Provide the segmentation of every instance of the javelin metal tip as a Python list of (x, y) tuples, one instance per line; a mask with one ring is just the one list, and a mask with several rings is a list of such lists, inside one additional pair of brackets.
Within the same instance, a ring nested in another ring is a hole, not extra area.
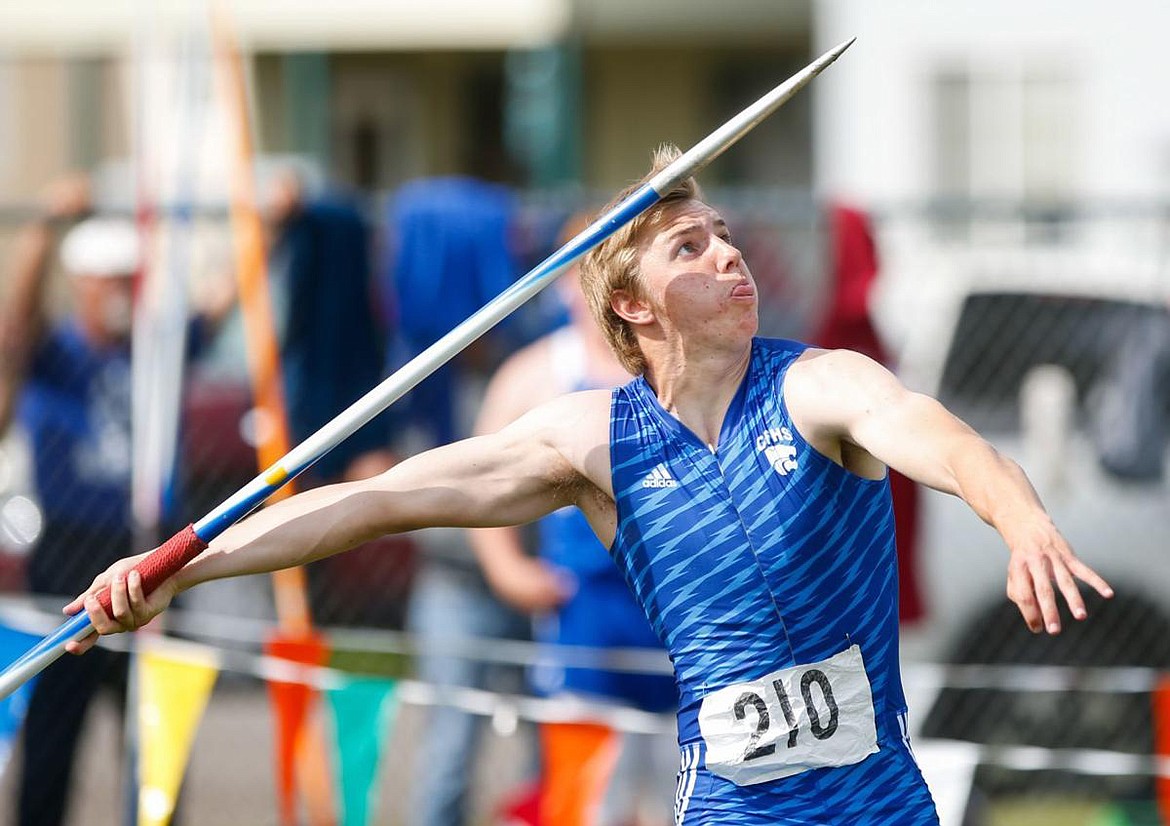
[(680, 181), (698, 172), (788, 100), (816, 77), (856, 41), (855, 36), (826, 52), (728, 121), (651, 179), (647, 185), (662, 197)]
[(834, 61), (846, 50), (856, 42), (856, 36), (854, 36), (836, 46), (824, 54), (819, 61), (825, 65)]

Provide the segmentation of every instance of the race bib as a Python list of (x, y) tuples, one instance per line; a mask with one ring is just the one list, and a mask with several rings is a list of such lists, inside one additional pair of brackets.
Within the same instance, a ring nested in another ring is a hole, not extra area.
[(699, 727), (706, 746), (706, 766), (712, 773), (742, 786), (783, 778), (815, 768), (851, 765), (878, 751), (872, 694), (859, 646), (855, 645), (823, 662), (778, 670), (757, 680), (724, 687), (704, 697), (699, 712)]

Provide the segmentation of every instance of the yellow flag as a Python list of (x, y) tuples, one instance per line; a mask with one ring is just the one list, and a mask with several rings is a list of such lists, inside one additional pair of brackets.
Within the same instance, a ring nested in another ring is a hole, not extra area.
[(212, 656), (174, 655), (159, 650), (141, 652), (139, 660), (139, 770), (140, 782), (138, 826), (165, 826), (170, 822), (195, 733), (217, 676), (217, 669)]

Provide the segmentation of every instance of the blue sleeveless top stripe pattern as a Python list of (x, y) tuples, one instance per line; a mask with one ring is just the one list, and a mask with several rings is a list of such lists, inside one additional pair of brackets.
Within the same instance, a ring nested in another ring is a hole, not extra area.
[[(807, 345), (781, 340), (755, 339), (748, 371), (725, 417), (717, 447), (713, 450), (662, 408), (644, 377), (615, 390), (611, 407), (611, 460), (618, 524), (611, 553), (672, 659), (679, 691), (678, 735), (683, 749), (700, 748), (697, 773), (684, 823), (755, 824), (799, 823), (900, 824), (937, 823), (933, 802), (901, 734), (906, 708), (898, 665), (897, 577), (893, 519), (888, 483), (855, 476), (811, 447), (793, 425), (783, 398), (784, 375)], [(698, 715), (704, 697), (723, 687), (760, 678), (778, 670), (825, 660), (858, 645), (872, 692), (878, 751), (853, 765), (816, 769), (744, 787), (707, 771)]]

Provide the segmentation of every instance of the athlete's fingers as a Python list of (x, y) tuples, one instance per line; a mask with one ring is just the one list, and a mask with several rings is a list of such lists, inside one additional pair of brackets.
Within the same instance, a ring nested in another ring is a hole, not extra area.
[(85, 597), (84, 603), (85, 609), (95, 630), (100, 634), (106, 634), (115, 633), (120, 630), (116, 621), (109, 616), (94, 594), (90, 594)]
[(1064, 564), (1072, 575), (1094, 588), (1103, 598), (1110, 598), (1114, 595), (1111, 586), (1089, 566), (1079, 559), (1063, 536), (1058, 533), (1053, 537), (1053, 544), (1057, 552), (1056, 559)]
[(1059, 612), (1051, 579), (1052, 574), (1048, 558), (1042, 556), (1031, 561), (1028, 566), (1031, 574), (1032, 583), (1040, 611), (1042, 615), (1045, 629), (1050, 634), (1056, 634), (1060, 632), (1060, 623)]
[(1069, 568), (1076, 577), (1092, 587), (1104, 598), (1111, 598), (1115, 595), (1112, 588), (1099, 574), (1078, 558), (1073, 557), (1068, 560)]
[(147, 598), (143, 589), (141, 574), (136, 570), (131, 570), (126, 577), (130, 608), (135, 628), (140, 627), (150, 620), (150, 609), (147, 604)]
[(125, 575), (121, 573), (116, 573), (110, 583), (111, 613), (114, 619), (123, 626), (132, 617), (126, 585)]
[(1032, 596), (1025, 596), (1015, 601), (1029, 630), (1034, 633), (1039, 633), (1043, 630), (1044, 624), (1040, 609), (1034, 597)]
[(1058, 586), (1074, 618), (1081, 621), (1086, 618), (1087, 612), (1082, 598), (1074, 578), (1067, 565), (1065, 559), (1055, 559), (1052, 564), (1054, 575)]
[(70, 641), (66, 643), (65, 649), (68, 654), (79, 655), (83, 654), (92, 648), (97, 642), (99, 636), (96, 631), (77, 641)]
[(1007, 590), (1007, 597), (1016, 604), (1029, 630), (1035, 633), (1039, 633), (1043, 626), (1041, 614), (1035, 599), (1030, 577), (1023, 565), (1017, 565), (1013, 562), (1009, 567)]

